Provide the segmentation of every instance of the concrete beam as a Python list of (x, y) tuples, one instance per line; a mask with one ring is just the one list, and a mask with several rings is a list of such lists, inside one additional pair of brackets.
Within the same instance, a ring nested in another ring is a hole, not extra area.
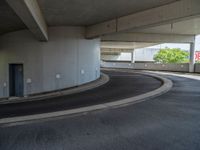
[(123, 42), (107, 41), (103, 41), (102, 40), (101, 45), (100, 47), (102, 48), (117, 49), (133, 49), (131, 50), (135, 49), (147, 47), (159, 44), (160, 43), (154, 43), (138, 42)]
[(191, 35), (187, 35), (163, 34), (157, 34), (139, 33), (119, 33), (115, 34), (107, 35), (101, 37), (101, 41), (107, 41), (124, 42), (139, 42), (156, 43), (191, 43), (195, 41), (195, 36)]
[(38, 4), (37, 0), (6, 0), (7, 2), (10, 6), (16, 13), (21, 19), (24, 23), (35, 36), (38, 40), (43, 41), (47, 41), (48, 39), (48, 35), (47, 26), (42, 13)]
[(101, 48), (101, 53), (129, 53), (133, 52), (133, 49), (129, 49), (115, 48)]
[(106, 34), (135, 29), (141, 29), (159, 25), (176, 22), (183, 20), (188, 19), (192, 17), (196, 17), (200, 15), (200, 1), (198, 0), (177, 0), (179, 1), (162, 6), (154, 8), (141, 12), (122, 17), (109, 21), (94, 25), (90, 26), (86, 28), (86, 37), (88, 38), (92, 38)]

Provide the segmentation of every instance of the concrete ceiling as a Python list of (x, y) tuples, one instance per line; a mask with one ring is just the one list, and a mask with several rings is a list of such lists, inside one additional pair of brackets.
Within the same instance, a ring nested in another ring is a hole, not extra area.
[(168, 34), (177, 34), (192, 35), (196, 35), (200, 34), (200, 17), (198, 18), (193, 18), (188, 20), (177, 22), (170, 24), (162, 25), (148, 28), (139, 30), (133, 30), (131, 31), (131, 30), (128, 32), (133, 32), (136, 33), (134, 32), (145, 33), (151, 33)]
[(23, 29), (27, 27), (24, 24), (11, 8), (9, 6), (5, 1), (6, 0), (0, 0), (0, 34), (3, 34), (4, 33), (13, 31)]
[[(127, 15), (133, 13), (156, 7), (170, 3), (171, 3), (177, 0), (113, 0), (61, 0), (57, 1), (53, 0), (37, 0), (40, 6), (43, 13), (48, 26), (74, 25), (79, 26), (85, 26), (94, 24), (115, 18)], [(22, 29), (27, 28), (20, 19), (8, 5), (5, 0), (0, 0), (0, 18), (1, 22), (0, 27), (0, 34), (8, 32)]]
[(46, 19), (48, 25), (52, 26), (59, 25), (90, 25), (109, 20), (115, 18), (123, 16), (128, 14), (137, 12), (159, 6), (176, 1), (177, 0), (60, 0), (55, 2), (55, 0), (38, 0), (39, 3)]

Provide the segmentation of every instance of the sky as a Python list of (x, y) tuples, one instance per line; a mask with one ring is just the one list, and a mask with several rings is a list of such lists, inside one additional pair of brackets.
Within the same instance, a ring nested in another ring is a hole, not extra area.
[[(167, 47), (170, 48), (180, 48), (184, 50), (189, 50), (190, 49), (190, 45), (188, 44), (177, 44), (179, 43), (175, 44), (173, 43), (174, 44), (170, 43), (166, 43), (162, 44), (149, 47), (147, 48), (158, 48), (158, 49)], [(199, 35), (197, 36), (196, 37), (195, 46), (195, 50), (198, 51), (200, 51), (200, 35)]]

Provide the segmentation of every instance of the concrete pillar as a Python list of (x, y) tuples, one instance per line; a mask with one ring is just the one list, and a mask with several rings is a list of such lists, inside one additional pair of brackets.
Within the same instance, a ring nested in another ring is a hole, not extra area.
[(135, 63), (135, 54), (134, 49), (131, 53), (131, 62), (134, 63)]
[(189, 68), (189, 72), (194, 72), (195, 60), (195, 42), (191, 43), (190, 44), (190, 59)]

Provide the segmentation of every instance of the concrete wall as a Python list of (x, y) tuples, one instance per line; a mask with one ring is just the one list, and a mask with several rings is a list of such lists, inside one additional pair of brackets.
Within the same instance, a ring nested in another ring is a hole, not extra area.
[[(10, 63), (24, 63), (24, 91), (25, 95), (28, 94), (38, 93), (48, 91), (71, 87), (83, 84), (92, 81), (100, 77), (100, 39), (96, 39), (88, 40), (84, 39), (84, 28), (78, 27), (53, 27), (49, 29), (49, 42), (38, 42), (28, 30), (24, 30), (6, 34), (0, 37), (0, 97), (8, 96), (9, 92), (9, 74), (8, 69)], [(33, 83), (26, 83), (30, 78)]]
[(134, 68), (134, 64), (130, 62), (131, 63), (125, 62), (111, 62), (101, 61), (101, 67), (112, 68), (126, 68), (133, 69)]
[(124, 63), (118, 62), (101, 62), (101, 66), (103, 67), (114, 68), (127, 68), (141, 70), (149, 70), (166, 71), (171, 71), (188, 72), (189, 70), (189, 64), (162, 64), (146, 63), (130, 63), (122, 62)]
[(199, 64), (195, 64), (195, 71), (196, 73), (200, 73), (200, 64), (198, 63)]

